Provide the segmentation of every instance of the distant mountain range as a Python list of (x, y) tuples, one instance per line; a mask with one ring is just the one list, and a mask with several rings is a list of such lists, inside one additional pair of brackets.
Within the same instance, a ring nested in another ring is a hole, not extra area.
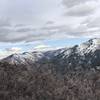
[(88, 40), (90, 41), (86, 41), (86, 42), (79, 45), (76, 45), (72, 47), (68, 48), (64, 48), (56, 50), (47, 51), (43, 52), (42, 51), (34, 52), (25, 52), (21, 54), (15, 54), (11, 55), (6, 58), (2, 59), (1, 62), (6, 62), (10, 64), (14, 64), (19, 65), (21, 64), (26, 65), (31, 65), (35, 63), (43, 64), (44, 63), (52, 63), (59, 66), (63, 66), (62, 67), (61, 69), (64, 70), (66, 69), (67, 70), (72, 68), (74, 70), (80, 70), (81, 68), (84, 69), (88, 69), (95, 70), (93, 69), (99, 70), (100, 68), (100, 38), (95, 38), (93, 39)]

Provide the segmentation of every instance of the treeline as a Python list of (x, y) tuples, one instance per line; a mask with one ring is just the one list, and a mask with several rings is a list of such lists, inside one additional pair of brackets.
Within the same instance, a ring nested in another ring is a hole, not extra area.
[(88, 70), (76, 71), (69, 71), (65, 73), (60, 73), (60, 71), (57, 71), (57, 66), (56, 66), (52, 64), (46, 64), (42, 65), (36, 64), (30, 66), (20, 65), (21, 66), (15, 65), (11, 65), (7, 63), (0, 63), (0, 100), (100, 100), (100, 72), (98, 71), (93, 70), (87, 71)]

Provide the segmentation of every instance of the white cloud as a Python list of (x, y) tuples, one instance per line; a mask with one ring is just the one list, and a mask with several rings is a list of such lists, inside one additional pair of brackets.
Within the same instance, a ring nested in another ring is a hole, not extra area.
[(9, 53), (5, 51), (0, 51), (0, 59), (2, 59), (10, 55), (11, 54), (7, 54)]
[(18, 47), (13, 47), (11, 48), (6, 48), (6, 51), (9, 52), (14, 53), (18, 53), (22, 51), (22, 49)]
[(55, 48), (49, 45), (43, 44), (42, 44), (35, 46), (33, 49), (33, 51), (45, 51), (58, 49), (58, 47), (55, 47)]
[(55, 50), (61, 48), (63, 47), (58, 46), (60, 47), (53, 47), (49, 45), (45, 44), (40, 44), (36, 46), (30, 51), (44, 51)]
[(51, 46), (42, 44), (40, 45), (36, 45), (38, 46), (34, 47), (34, 51), (45, 51), (51, 49)]
[(12, 54), (17, 53), (21, 53), (22, 51), (22, 49), (18, 47), (14, 47), (10, 48), (7, 48), (3, 50), (0, 50), (0, 59), (2, 59)]

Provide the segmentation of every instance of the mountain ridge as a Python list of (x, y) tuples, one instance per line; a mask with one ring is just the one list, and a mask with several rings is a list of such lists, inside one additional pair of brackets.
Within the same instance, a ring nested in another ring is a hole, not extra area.
[(95, 67), (96, 70), (96, 67), (100, 66), (100, 38), (93, 38), (95, 39), (90, 39), (90, 40), (83, 43), (79, 45), (75, 45), (75, 46), (69, 48), (65, 48), (49, 51), (44, 52), (40, 51), (38, 52), (34, 52), (28, 53), (30, 52), (25, 52), (21, 54), (15, 54), (11, 55), (6, 58), (3, 59), (2, 62), (7, 62), (11, 64), (21, 64), (28, 65), (36, 63), (44, 63), (48, 62), (48, 61), (58, 65), (63, 66), (64, 69), (67, 65), (67, 68), (75, 67), (73, 68), (76, 70), (81, 67), (78, 66), (82, 66), (82, 68), (90, 68)]

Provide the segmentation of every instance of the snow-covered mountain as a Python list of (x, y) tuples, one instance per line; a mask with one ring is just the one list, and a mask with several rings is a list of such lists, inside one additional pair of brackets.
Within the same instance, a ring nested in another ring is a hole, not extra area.
[(74, 69), (76, 70), (80, 68), (81, 65), (84, 68), (88, 68), (93, 67), (98, 68), (99, 65), (100, 67), (100, 38), (93, 38), (95, 39), (91, 39), (88, 41), (79, 45), (76, 45), (72, 47), (68, 48), (64, 48), (56, 50), (49, 51), (43, 52), (30, 52), (32, 53), (27, 52), (20, 54), (14, 54), (2, 60), (3, 62), (7, 62), (11, 64), (31, 64), (36, 62), (40, 63), (38, 62), (44, 62), (49, 61), (54, 63), (55, 64), (56, 64), (66, 67), (70, 69), (72, 67), (76, 68)]
[(37, 61), (43, 58), (44, 56), (42, 52), (29, 52), (31, 53), (27, 52), (25, 52), (21, 54), (13, 54), (9, 56), (8, 57), (3, 59), (2, 61), (5, 62), (7, 62), (11, 64), (29, 64)]
[(54, 60), (57, 64), (58, 61), (58, 64), (65, 67), (67, 66), (67, 69), (69, 66), (69, 70), (72, 66), (75, 70), (82, 68), (80, 67), (81, 65), (83, 69), (87, 69), (92, 68), (99, 69), (100, 63), (100, 38), (93, 38), (95, 39), (91, 39), (88, 41), (79, 45), (75, 45), (74, 47), (69, 48), (65, 50), (61, 53), (59, 53), (55, 58), (54, 56)]

